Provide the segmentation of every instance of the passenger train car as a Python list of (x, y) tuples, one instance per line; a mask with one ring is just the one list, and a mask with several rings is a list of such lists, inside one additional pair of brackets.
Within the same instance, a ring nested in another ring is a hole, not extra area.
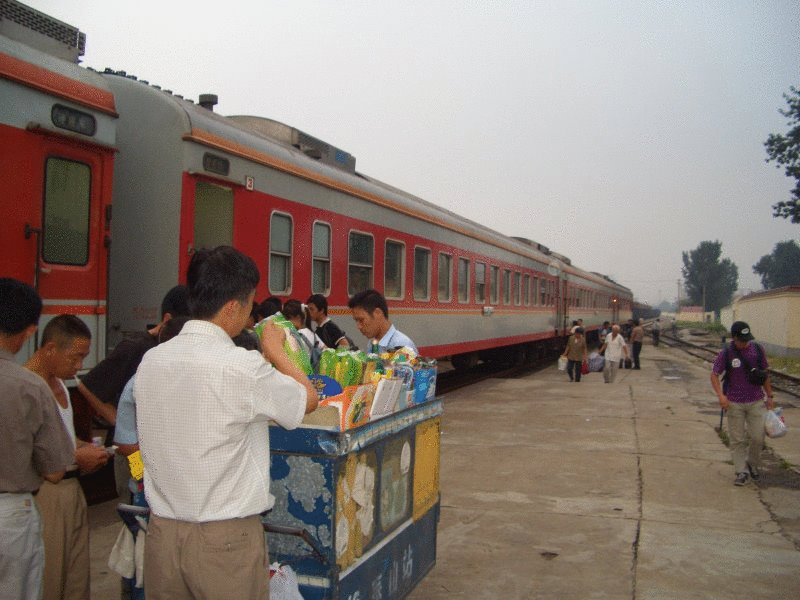
[(6, 222), (2, 243), (2, 276), (13, 276), (35, 285), (45, 300), (45, 317), (67, 311), (81, 315), (92, 327), (97, 342), (85, 367), (102, 358), (126, 333), (139, 331), (158, 321), (160, 301), (167, 289), (182, 280), (192, 253), (197, 248), (230, 244), (252, 257), (263, 275), (255, 297), (306, 298), (314, 292), (327, 295), (331, 314), (359, 345), (366, 344), (348, 315), (347, 300), (355, 292), (374, 286), (387, 297), (391, 320), (415, 341), (423, 355), (452, 359), (455, 366), (473, 365), (477, 360), (520, 359), (560, 347), (572, 321), (581, 317), (588, 330), (596, 330), (604, 322), (631, 318), (632, 291), (602, 275), (577, 269), (570, 260), (530, 240), (508, 237), (356, 171), (354, 156), (296, 129), (258, 116), (223, 116), (214, 112), (215, 95), (204, 95), (196, 103), (121, 72), (95, 73), (76, 64), (83, 39), (78, 31), (11, 0), (2, 8), (30, 14), (78, 41), (73, 62), (52, 56), (51, 41), (18, 24), (21, 18), (4, 14), (0, 39), (0, 148), (0, 189)]

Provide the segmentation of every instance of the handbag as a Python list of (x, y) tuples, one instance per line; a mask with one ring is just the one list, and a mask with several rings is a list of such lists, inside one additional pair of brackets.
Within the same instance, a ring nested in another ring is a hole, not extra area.
[(588, 362), (584, 360), (581, 365), (581, 374), (585, 375), (589, 373), (590, 371)]

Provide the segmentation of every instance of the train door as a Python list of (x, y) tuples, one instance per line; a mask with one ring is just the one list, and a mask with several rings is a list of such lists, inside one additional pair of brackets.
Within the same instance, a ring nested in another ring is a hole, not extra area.
[(179, 267), (181, 275), (185, 274), (190, 258), (196, 249), (211, 249), (221, 245), (233, 245), (234, 215), (234, 188), (204, 180), (191, 178), (188, 185), (184, 190), (184, 196), (181, 232), (181, 247), (189, 249), (183, 256)]
[(43, 300), (43, 310), (39, 333), (49, 319), (58, 314), (68, 313), (77, 315), (86, 322), (92, 333), (92, 351), (84, 364), (88, 368), (104, 355), (107, 287), (108, 241), (111, 214), (108, 202), (112, 160), (110, 152), (71, 143), (65, 144), (58, 138), (36, 135), (30, 137), (22, 152), (27, 154), (25, 162), (27, 166), (20, 179), (28, 190), (25, 201), (26, 218), (23, 226), (14, 234), (29, 266), (30, 277), (25, 279), (36, 288)]
[(197, 181), (195, 186), (194, 211), (193, 248), (212, 248), (222, 245), (233, 245), (234, 193), (233, 189), (204, 181)]

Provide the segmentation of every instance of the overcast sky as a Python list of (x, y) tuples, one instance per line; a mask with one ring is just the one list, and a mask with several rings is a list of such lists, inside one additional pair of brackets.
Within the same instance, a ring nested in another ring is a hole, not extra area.
[(514, 1), (254, 0), (203, 1), (27, 0), (29, 5), (79, 28), (88, 36), (83, 65), (124, 71), (193, 99), (206, 92), (218, 93), (220, 114), (252, 114), (276, 119), (342, 148), (356, 157), (356, 169), (504, 233), (533, 239), (565, 255), (581, 268), (605, 273), (632, 289), (637, 300), (653, 303), (676, 299), (683, 253), (708, 240), (721, 240), (723, 256), (738, 265), (740, 290), (760, 290), (760, 280), (751, 267), (778, 242), (800, 238), (800, 226), (772, 217), (772, 204), (788, 198), (793, 183), (764, 158), (767, 134), (787, 132), (783, 94), (800, 85), (800, 3), (796, 0), (743, 1), (543, 0)]

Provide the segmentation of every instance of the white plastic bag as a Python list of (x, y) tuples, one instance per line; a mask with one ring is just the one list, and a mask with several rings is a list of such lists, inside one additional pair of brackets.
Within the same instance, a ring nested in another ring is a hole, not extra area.
[(765, 432), (769, 438), (776, 438), (785, 435), (787, 431), (787, 427), (782, 416), (782, 408), (779, 407), (772, 410), (768, 410), (765, 414)]
[(294, 571), (287, 565), (281, 565), (277, 563), (273, 563), (270, 568), (275, 572), (271, 575), (270, 582), (270, 600), (304, 600), (299, 591), (299, 585)]
[(560, 356), (558, 360), (558, 370), (561, 371), (565, 371), (567, 366), (568, 359), (564, 356)]
[(133, 536), (127, 526), (123, 524), (109, 555), (108, 565), (110, 569), (121, 576), (129, 579), (133, 577), (135, 573), (135, 562), (134, 551), (135, 545)]

